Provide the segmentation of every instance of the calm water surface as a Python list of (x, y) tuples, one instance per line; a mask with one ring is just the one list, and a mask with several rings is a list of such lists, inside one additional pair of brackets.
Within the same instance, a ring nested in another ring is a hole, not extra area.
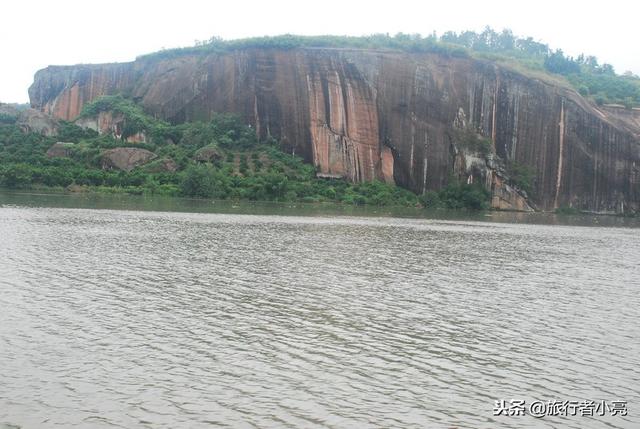
[[(131, 210), (96, 210), (64, 207), (111, 206), (60, 197), (4, 195), (0, 195), (0, 427), (43, 428), (85, 428), (324, 427), (347, 428), (429, 427), (492, 428), (499, 427), (640, 428), (640, 230), (633, 221), (610, 218), (575, 218), (575, 223), (617, 225), (613, 227), (550, 225), (571, 222), (553, 217), (527, 217), (499, 214), (459, 220), (384, 217), (385, 211), (365, 217), (331, 216), (310, 209), (271, 207), (281, 215), (266, 215), (268, 209), (218, 206), (221, 213), (152, 212), (130, 200)], [(627, 400), (628, 417), (566, 418), (492, 417), (496, 399), (549, 400)], [(283, 210), (299, 211), (307, 216), (283, 216)]]

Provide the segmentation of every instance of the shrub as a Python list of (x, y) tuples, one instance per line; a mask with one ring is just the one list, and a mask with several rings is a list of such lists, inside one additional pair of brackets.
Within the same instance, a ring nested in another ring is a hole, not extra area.
[(493, 150), (493, 145), (492, 141), (483, 137), (470, 127), (466, 127), (465, 129), (453, 131), (453, 138), (456, 144), (463, 148), (481, 155), (486, 158)]
[(205, 198), (212, 197), (214, 193), (214, 184), (211, 175), (210, 167), (204, 166), (198, 166), (192, 165), (183, 173), (183, 178), (180, 184), (180, 193), (185, 196)]
[(8, 114), (6, 113), (0, 113), (0, 124), (15, 124), (17, 120), (17, 116)]
[(17, 188), (26, 187), (32, 183), (33, 179), (33, 171), (32, 167), (26, 164), (13, 164), (15, 165), (10, 165), (0, 170), (0, 183), (4, 186), (11, 188)]
[(459, 209), (484, 210), (489, 208), (490, 192), (480, 185), (474, 184), (464, 184), (457, 181), (454, 181), (439, 192), (438, 196), (444, 207), (451, 209)]
[(529, 166), (512, 161), (507, 164), (507, 172), (509, 179), (509, 183), (519, 189), (526, 192), (527, 194), (531, 194), (534, 190), (535, 178), (535, 171)]
[(439, 193), (434, 191), (426, 191), (422, 196), (420, 200), (424, 207), (429, 209), (432, 208), (437, 208), (442, 206), (442, 203), (440, 199)]

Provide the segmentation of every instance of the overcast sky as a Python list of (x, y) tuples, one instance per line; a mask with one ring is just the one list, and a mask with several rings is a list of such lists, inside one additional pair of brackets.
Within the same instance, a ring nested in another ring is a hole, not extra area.
[(166, 48), (194, 45), (194, 41), (207, 39), (215, 35), (226, 39), (288, 33), (311, 35), (317, 34), (356, 35), (399, 32), (428, 34), (435, 30), (439, 35), (448, 30), (459, 31), (469, 29), (478, 31), (489, 25), (498, 30), (509, 27), (518, 36), (530, 36), (573, 55), (584, 53), (597, 56), (601, 62), (610, 62), (620, 74), (628, 69), (640, 75), (640, 45), (638, 37), (640, 2), (616, 0), (593, 2), (573, 2), (557, 0), (501, 1), (440, 0), (435, 2), (400, 0), (372, 1), (322, 0), (316, 1), (240, 0), (208, 1), (186, 0), (156, 1), (114, 0), (99, 2), (72, 0), (21, 0), (3, 2), (0, 18), (0, 55), (2, 59), (0, 86), (0, 102), (28, 102), (27, 90), (36, 71), (51, 64), (68, 64), (131, 61), (138, 55)]

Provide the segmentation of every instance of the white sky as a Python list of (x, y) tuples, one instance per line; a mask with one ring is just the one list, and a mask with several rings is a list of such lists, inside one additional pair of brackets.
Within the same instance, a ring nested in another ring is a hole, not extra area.
[(480, 0), (447, 0), (429, 1), (389, 0), (383, 1), (309, 0), (229, 0), (219, 1), (178, 0), (164, 1), (109, 0), (102, 2), (87, 0), (10, 0), (2, 3), (0, 18), (0, 56), (2, 63), (0, 78), (0, 102), (28, 102), (27, 90), (36, 71), (51, 64), (69, 64), (131, 61), (138, 55), (166, 48), (194, 45), (194, 41), (207, 39), (215, 35), (226, 39), (288, 33), (311, 35), (317, 34), (356, 35), (399, 32), (428, 34), (435, 30), (439, 35), (446, 31), (481, 30), (488, 24), (495, 29), (510, 28), (516, 35), (533, 37), (572, 55), (583, 53), (597, 56), (600, 61), (612, 63), (619, 74), (627, 70), (640, 74), (640, 41), (638, 36), (640, 1), (610, 0), (603, 2), (548, 0), (508, 1)]

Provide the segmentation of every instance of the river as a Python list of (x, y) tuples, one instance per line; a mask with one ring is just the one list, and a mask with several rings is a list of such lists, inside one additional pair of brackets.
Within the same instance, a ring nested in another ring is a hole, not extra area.
[[(638, 220), (591, 216), (565, 217), (500, 213), (427, 216), (417, 210), (359, 209), (294, 205), (257, 205), (140, 198), (12, 194), (0, 192), (0, 428), (189, 428), (222, 427), (447, 428), (512, 427), (625, 428), (640, 427), (640, 230)], [(628, 416), (493, 416), (497, 399), (531, 401), (627, 401)]]

